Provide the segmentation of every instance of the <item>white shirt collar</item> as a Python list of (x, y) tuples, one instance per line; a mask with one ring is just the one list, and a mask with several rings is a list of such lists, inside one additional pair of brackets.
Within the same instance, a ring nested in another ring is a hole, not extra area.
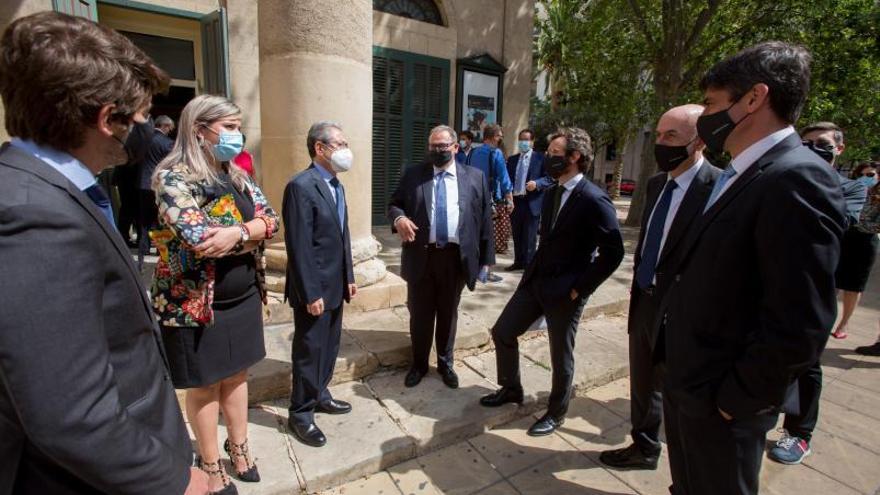
[(96, 183), (95, 174), (77, 159), (68, 153), (48, 146), (39, 145), (32, 141), (14, 137), (10, 140), (12, 145), (24, 151), (49, 165), (63, 175), (75, 185), (79, 189), (84, 191)]
[(582, 180), (584, 176), (583, 173), (579, 173), (561, 185), (565, 188), (565, 189), (569, 191), (573, 190), (576, 185)]
[(434, 174), (435, 175), (439, 174), (441, 171), (445, 171), (448, 175), (452, 176), (456, 176), (456, 164), (454, 160), (453, 160), (451, 164), (447, 167), (444, 169), (433, 166)]
[(796, 132), (792, 126), (788, 126), (769, 135), (752, 144), (731, 161), (731, 165), (736, 171), (738, 177), (745, 171), (763, 155), (786, 138)]
[(678, 189), (682, 191), (686, 191), (706, 160), (701, 156), (693, 165), (693, 166), (676, 178), (672, 178), (672, 176), (668, 174), (668, 181), (670, 180), (675, 181)]

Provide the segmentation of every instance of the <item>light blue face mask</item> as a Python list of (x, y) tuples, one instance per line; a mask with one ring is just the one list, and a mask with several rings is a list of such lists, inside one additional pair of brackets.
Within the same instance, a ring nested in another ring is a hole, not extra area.
[(862, 176), (857, 179), (857, 181), (863, 184), (868, 188), (870, 188), (877, 184), (878, 180), (876, 176), (871, 177), (869, 176)]
[(243, 134), (239, 131), (228, 131), (222, 130), (218, 136), (219, 138), (218, 143), (213, 145), (212, 150), (214, 157), (219, 161), (224, 162), (229, 161), (242, 152), (243, 148)]
[(530, 141), (529, 141), (522, 140), (518, 141), (518, 147), (520, 152), (522, 153), (526, 153), (530, 148), (531, 150), (531, 145)]

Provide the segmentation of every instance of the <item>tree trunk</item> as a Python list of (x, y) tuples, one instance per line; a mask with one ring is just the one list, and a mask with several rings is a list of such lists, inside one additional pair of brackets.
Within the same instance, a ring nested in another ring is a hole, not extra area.
[(620, 199), (620, 191), (622, 180), (622, 176), (624, 168), (625, 153), (621, 152), (618, 155), (618, 161), (614, 167), (611, 186), (608, 193), (612, 200)]
[(656, 172), (656, 166), (653, 154), (653, 140), (648, 136), (644, 136), (643, 144), (640, 153), (641, 166), (636, 183), (636, 187), (633, 194), (629, 211), (624, 225), (631, 226), (639, 226), (641, 223), (642, 215), (646, 198), (646, 190), (648, 181)]

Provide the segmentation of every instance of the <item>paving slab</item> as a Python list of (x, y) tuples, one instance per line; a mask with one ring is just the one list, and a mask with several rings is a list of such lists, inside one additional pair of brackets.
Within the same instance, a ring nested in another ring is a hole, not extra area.
[(621, 379), (597, 387), (587, 391), (584, 396), (594, 400), (624, 419), (629, 420), (630, 416), (630, 392), (628, 379)]
[(629, 443), (629, 433), (630, 427), (627, 420), (618, 415), (598, 401), (585, 397), (576, 397), (571, 401), (565, 423), (557, 430), (557, 434), (566, 441), (592, 458), (598, 461), (598, 453), (604, 450), (622, 447)]
[[(521, 355), (520, 360), (520, 375), (525, 395), (523, 406), (536, 408), (546, 404), (548, 399), (551, 385), (551, 371), (544, 366), (534, 362)], [(467, 357), (463, 360), (470, 368), (491, 382), (497, 383), (497, 367), (496, 356), (494, 352), (488, 352)]]
[(462, 442), (390, 468), (388, 471), (402, 493), (407, 494), (442, 495), (461, 495), (470, 494), (488, 487), (502, 480), (502, 476), (467, 442)]
[[(261, 481), (257, 483), (250, 483), (234, 481), (241, 495), (286, 495), (298, 493), (303, 489), (297, 477), (295, 465), (290, 451), (285, 427), (278, 414), (277, 408), (269, 404), (263, 404), (258, 407), (249, 409), (248, 419), (249, 423), (248, 430), (250, 448), (256, 460), (261, 476)], [(223, 442), (227, 436), (221, 433), (219, 444), (221, 456), (226, 456), (223, 452)]]
[(814, 433), (811, 443), (812, 454), (804, 460), (804, 464), (862, 493), (874, 494), (880, 487), (880, 470), (877, 469), (880, 464), (880, 454), (866, 450), (853, 444), (846, 440), (819, 430)]
[(365, 381), (394, 420), (414, 441), (420, 454), (480, 434), (488, 428), (511, 421), (523, 414), (514, 403), (497, 408), (486, 408), (479, 405), (479, 398), (494, 391), (494, 385), (463, 364), (459, 362), (454, 366), (460, 381), (460, 388), (452, 390), (443, 384), (438, 373), (432, 368), (417, 387), (409, 388), (404, 387), (405, 370), (375, 374)]
[(380, 310), (353, 314), (344, 318), (343, 325), (345, 331), (357, 341), (362, 348), (373, 355), (381, 366), (400, 367), (404, 366), (411, 361), (411, 344), (408, 323), (408, 313), (401, 313), (400, 309)]
[(367, 494), (374, 495), (402, 495), (402, 493), (397, 487), (394, 481), (387, 471), (381, 471), (366, 478), (359, 479), (329, 490), (322, 492), (326, 495), (363, 495)]
[(576, 450), (574, 446), (565, 441), (561, 436), (551, 435), (544, 437), (530, 437), (526, 432), (536, 419), (531, 415), (508, 424), (494, 428), (490, 431), (469, 440), (470, 445), (492, 464), (496, 470), (506, 478), (514, 475), (523, 470), (536, 465), (559, 452)]
[(818, 422), (817, 429), (846, 440), (869, 451), (880, 454), (880, 421), (874, 419), (852, 410), (824, 400), (820, 406), (820, 417)]
[(762, 470), (760, 480), (760, 493), (771, 495), (790, 495), (794, 492), (798, 495), (854, 495), (862, 493), (851, 488), (816, 470), (804, 465), (789, 466), (770, 461), (765, 458), (762, 464)]
[(509, 479), (510, 483), (522, 493), (532, 495), (554, 495), (567, 494), (590, 495), (633, 495), (637, 493), (580, 452), (562, 452), (533, 467), (528, 469)]
[(836, 380), (831, 383), (823, 386), (821, 395), (821, 399), (858, 412), (874, 419), (880, 421), (880, 393), (872, 392), (840, 380)]
[[(289, 438), (292, 452), (304, 479), (306, 489), (310, 492), (326, 489), (376, 472), (411, 458), (415, 455), (415, 444), (389, 416), (379, 402), (375, 399), (366, 385), (357, 381), (331, 387), (330, 391), (334, 398), (350, 402), (353, 408), (352, 413), (343, 415), (316, 415), (316, 422), (327, 437), (327, 446), (317, 448), (304, 445), (289, 433)], [(286, 408), (279, 406), (279, 415), (286, 426), (288, 414)]]

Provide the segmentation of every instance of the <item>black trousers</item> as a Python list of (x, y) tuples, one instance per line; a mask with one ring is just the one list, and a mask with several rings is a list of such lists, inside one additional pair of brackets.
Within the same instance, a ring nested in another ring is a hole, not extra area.
[(697, 418), (683, 415), (667, 393), (664, 397), (664, 415), (672, 481), (670, 492), (674, 495), (757, 495), (759, 491), (759, 474), (766, 441), (766, 433), (775, 426), (779, 414), (773, 413), (726, 421), (718, 413), (706, 418)]
[(799, 406), (799, 414), (785, 414), (783, 426), (790, 435), (799, 437), (809, 443), (817, 423), (819, 411), (819, 405), (822, 387), (822, 372), (821, 365), (819, 360), (797, 379)]
[(518, 338), (543, 314), (547, 319), (552, 371), (552, 384), (547, 413), (558, 420), (566, 415), (570, 399), (574, 369), (574, 357), (573, 353), (577, 329), (587, 298), (582, 296), (573, 301), (568, 298), (545, 304), (540, 301), (534, 291), (532, 281), (519, 286), (503, 310), (492, 330), (492, 336), (496, 349), (497, 369), (499, 384), (505, 387), (521, 388), (519, 365)]
[(120, 202), (117, 219), (117, 227), (124, 239), (128, 242), (130, 238), (130, 229), (134, 226), (136, 233), (139, 229), (138, 220), (139, 190), (133, 182), (134, 178), (130, 177), (126, 173), (117, 184), (117, 188)]
[(423, 276), (419, 281), (407, 283), (408, 294), (407, 303), (410, 314), (410, 331), (413, 359), (412, 367), (427, 373), (432, 342), (436, 344), (437, 362), (438, 369), (451, 369), (453, 365), (454, 341), (457, 329), (458, 306), (465, 281), (458, 245), (448, 244), (444, 249), (428, 247), (427, 265)]
[(511, 226), (514, 245), (514, 265), (525, 267), (531, 262), (536, 251), (538, 229), (539, 225), (540, 215), (533, 215), (528, 202), (524, 197), (514, 197), (514, 209), (511, 215)]
[(632, 296), (633, 302), (630, 312), (629, 350), (632, 439), (644, 454), (651, 455), (659, 454), (661, 447), (659, 435), (662, 418), (663, 401), (661, 392), (662, 388), (662, 366), (655, 363), (653, 348), (653, 326), (657, 311), (659, 295), (635, 288)]
[(333, 373), (339, 350), (342, 325), (343, 308), (344, 304), (340, 304), (336, 309), (325, 309), (323, 314), (317, 317), (310, 315), (304, 306), (294, 307), (294, 332), (292, 346), (292, 387), (289, 410), (291, 419), (300, 424), (308, 424), (314, 422), (314, 410), (318, 403), (332, 399), (328, 389)]
[(153, 226), (157, 224), (158, 211), (158, 207), (156, 203), (155, 193), (151, 190), (143, 190), (139, 190), (138, 219), (137, 225), (138, 229), (138, 267), (142, 266), (144, 256), (149, 253), (150, 243), (148, 232)]

